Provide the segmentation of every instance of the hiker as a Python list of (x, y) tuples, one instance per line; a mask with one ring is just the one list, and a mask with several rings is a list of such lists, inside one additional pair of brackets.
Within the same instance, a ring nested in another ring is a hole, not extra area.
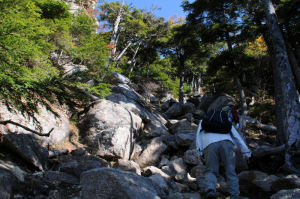
[[(220, 194), (216, 190), (217, 176), (219, 175), (219, 171), (220, 161), (222, 162), (225, 168), (226, 181), (228, 186), (231, 199), (239, 198), (239, 184), (237, 175), (235, 169), (235, 159), (234, 144), (239, 147), (244, 157), (248, 159), (251, 155), (251, 152), (246, 145), (242, 138), (236, 130), (233, 125), (229, 126), (226, 131), (218, 129), (216, 130), (212, 128), (219, 127), (223, 125), (212, 125), (211, 133), (202, 129), (202, 119), (198, 126), (197, 133), (196, 144), (201, 156), (204, 155), (204, 159), (207, 169), (205, 173), (205, 186), (206, 184), (205, 193), (207, 198), (217, 198)], [(224, 115), (224, 111), (221, 111), (216, 114), (219, 118)], [(219, 131), (223, 133), (215, 132)], [(226, 119), (228, 120), (228, 116)]]
[(239, 128), (239, 116), (237, 111), (235, 107), (235, 104), (231, 101), (227, 103), (228, 104), (221, 109), (225, 111), (226, 111), (229, 117), (230, 121), (234, 124), (237, 129)]

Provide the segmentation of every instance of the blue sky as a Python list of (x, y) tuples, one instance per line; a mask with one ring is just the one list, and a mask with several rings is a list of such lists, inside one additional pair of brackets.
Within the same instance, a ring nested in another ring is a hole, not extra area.
[[(157, 17), (164, 17), (166, 21), (169, 17), (171, 17), (175, 15), (182, 16), (186, 16), (186, 13), (184, 13), (182, 7), (180, 6), (182, 1), (183, 0), (125, 0), (125, 3), (128, 4), (132, 3), (132, 5), (140, 9), (145, 9), (146, 11), (150, 11), (153, 6), (157, 6), (155, 7), (159, 8), (161, 9), (159, 11), (158, 9), (154, 12)], [(112, 2), (116, 0), (108, 0), (108, 2)], [(121, 1), (123, 0), (119, 0)]]

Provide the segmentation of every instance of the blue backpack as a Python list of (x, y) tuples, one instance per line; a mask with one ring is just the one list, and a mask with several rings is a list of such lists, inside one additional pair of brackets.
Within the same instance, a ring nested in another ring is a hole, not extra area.
[(218, 133), (225, 134), (230, 133), (232, 126), (232, 122), (229, 121), (229, 118), (227, 112), (222, 110), (214, 109), (210, 111), (209, 111), (205, 118), (202, 120), (201, 127), (202, 127), (201, 131), (204, 131), (208, 133)]

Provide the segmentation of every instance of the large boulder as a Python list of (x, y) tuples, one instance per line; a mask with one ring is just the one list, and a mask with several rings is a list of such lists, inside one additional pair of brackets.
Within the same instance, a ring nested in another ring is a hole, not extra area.
[(177, 102), (171, 105), (165, 113), (166, 116), (170, 119), (172, 119), (180, 116), (183, 115), (183, 111), (182, 106), (179, 102)]
[(161, 137), (156, 137), (158, 138), (153, 138), (149, 144), (147, 144), (143, 151), (137, 158), (138, 159), (134, 159), (135, 162), (139, 164), (142, 168), (149, 165), (153, 165), (159, 161), (161, 154), (165, 151), (167, 147), (166, 144), (164, 144)]
[(300, 189), (298, 188), (296, 189), (292, 189), (282, 190), (271, 196), (270, 199), (299, 199), (300, 197)]
[(141, 175), (141, 169), (139, 165), (133, 161), (129, 160), (125, 160), (119, 159), (118, 160), (113, 166), (113, 168), (117, 168), (122, 170), (129, 171), (136, 173), (136, 174)]
[(130, 83), (129, 77), (128, 79), (126, 76), (125, 76), (117, 72), (113, 72), (111, 77), (110, 80), (111, 83), (117, 84), (121, 83), (122, 84), (126, 84)]
[(93, 154), (96, 154), (102, 157), (113, 157), (125, 159), (129, 159), (131, 147), (134, 140), (133, 133), (141, 128), (142, 123), (142, 119), (137, 115), (129, 110), (118, 104), (108, 100), (103, 99), (96, 102), (91, 106), (89, 110), (80, 121), (81, 134), (83, 138), (83, 142), (90, 148)]
[(184, 154), (183, 158), (184, 162), (188, 164), (193, 165), (203, 164), (201, 158), (201, 156), (199, 150), (195, 149), (191, 150), (187, 150)]
[(14, 196), (10, 198), (19, 198), (23, 199), (32, 198), (53, 198), (57, 199), (72, 198), (79, 198), (80, 186), (79, 178), (73, 176), (63, 172), (55, 171), (47, 171), (43, 172), (38, 172), (31, 174), (27, 175), (24, 182), (20, 183), (14, 187), (13, 192)]
[(17, 154), (21, 157), (28, 163), (33, 165), (35, 167), (40, 170), (43, 170), (47, 168), (48, 154), (48, 150), (37, 143), (35, 139), (33, 139), (32, 135), (28, 134), (8, 134), (3, 136), (3, 143), (4, 147), (5, 147)]
[(188, 102), (184, 104), (183, 104), (182, 108), (183, 114), (192, 113), (194, 113), (195, 109), (195, 105), (193, 103), (189, 102)]
[(154, 132), (159, 132), (162, 134), (166, 134), (168, 129), (164, 126), (167, 122), (161, 114), (150, 104), (139, 94), (132, 88), (130, 86), (123, 84), (119, 84), (112, 89), (113, 92), (114, 93), (106, 97), (106, 99), (121, 105), (121, 106), (134, 113), (138, 115), (143, 120), (144, 124), (144, 129), (151, 133), (151, 132), (156, 131)]
[(178, 134), (183, 132), (187, 133), (188, 132), (192, 133), (192, 132), (196, 133), (197, 129), (198, 126), (196, 124), (192, 123), (185, 119), (178, 121), (171, 126), (170, 128), (170, 132), (173, 134)]
[(196, 135), (194, 131), (183, 131), (185, 132), (177, 133), (176, 136), (176, 141), (179, 146), (191, 146), (195, 140), (196, 139)]
[(81, 174), (82, 173), (88, 170), (92, 170), (91, 169), (104, 167), (107, 165), (105, 165), (100, 161), (91, 159), (89, 160), (86, 159), (85, 161), (74, 160), (72, 161), (64, 162), (59, 165), (59, 170), (62, 172), (64, 172), (72, 175), (79, 178)]
[(0, 169), (0, 198), (3, 199), (10, 199), (12, 194), (12, 190), (13, 186), (17, 184), (17, 178), (14, 176), (8, 171), (1, 168)]
[(50, 111), (44, 106), (40, 105), (38, 107), (38, 112), (33, 115), (33, 117), (30, 117), (17, 111), (10, 111), (4, 103), (0, 103), (0, 117), (3, 120), (10, 120), (19, 124), (25, 126), (30, 129), (45, 134), (49, 132), (52, 128), (54, 129), (51, 133), (49, 137), (43, 136), (39, 136), (30, 132), (19, 126), (14, 125), (10, 123), (5, 125), (0, 125), (0, 131), (9, 134), (13, 133), (28, 134), (32, 134), (37, 141), (42, 145), (51, 147), (63, 142), (69, 141), (70, 137), (74, 132), (75, 127), (71, 124), (69, 119), (70, 115), (67, 106), (49, 105), (57, 115)]
[(290, 175), (278, 178), (274, 181), (273, 180), (272, 187), (272, 191), (277, 192), (284, 189), (290, 189), (299, 188), (300, 186), (300, 177), (294, 174), (292, 174)]
[(91, 199), (89, 198), (98, 199), (109, 199), (113, 198), (132, 199), (139, 199), (141, 198), (146, 199), (153, 199), (166, 198), (166, 194), (160, 187), (155, 184), (149, 179), (138, 175), (134, 173), (117, 169), (104, 168), (100, 168), (87, 171), (82, 173), (80, 182), (82, 187), (81, 194), (81, 199)]

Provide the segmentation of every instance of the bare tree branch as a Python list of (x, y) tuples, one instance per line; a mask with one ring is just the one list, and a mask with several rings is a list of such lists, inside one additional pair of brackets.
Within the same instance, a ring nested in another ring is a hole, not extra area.
[(34, 130), (31, 129), (23, 125), (10, 120), (6, 120), (4, 121), (0, 121), (0, 124), (5, 125), (9, 123), (20, 127), (37, 135), (42, 136), (49, 137), (51, 133), (54, 129), (53, 127), (47, 134), (43, 134)]

